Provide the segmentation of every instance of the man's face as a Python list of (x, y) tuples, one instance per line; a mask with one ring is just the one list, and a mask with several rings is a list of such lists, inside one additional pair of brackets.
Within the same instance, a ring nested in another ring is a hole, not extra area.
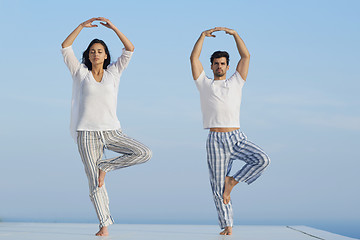
[(222, 58), (216, 58), (213, 60), (213, 64), (211, 66), (211, 70), (212, 68), (215, 77), (221, 77), (225, 75), (226, 75), (227, 70), (229, 70), (229, 66), (227, 64), (226, 58), (224, 57), (220, 57)]

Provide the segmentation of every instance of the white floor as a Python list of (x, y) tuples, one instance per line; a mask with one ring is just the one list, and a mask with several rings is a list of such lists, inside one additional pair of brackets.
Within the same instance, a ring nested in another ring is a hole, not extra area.
[(304, 226), (234, 226), (232, 236), (222, 236), (218, 235), (220, 229), (214, 225), (141, 225), (133, 224), (129, 225), (123, 224), (116, 224), (109, 227), (110, 237), (97, 237), (93, 235), (97, 230), (97, 224), (55, 223), (14, 223), (6, 222), (0, 224), (0, 240), (11, 240), (90, 240), (94, 239), (129, 240), (221, 240), (225, 239), (242, 240), (314, 240), (318, 239), (323, 240), (349, 240), (353, 239), (312, 228)]

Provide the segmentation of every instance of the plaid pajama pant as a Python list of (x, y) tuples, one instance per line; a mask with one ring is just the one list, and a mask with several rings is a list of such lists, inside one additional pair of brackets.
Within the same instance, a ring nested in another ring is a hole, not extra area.
[(234, 160), (239, 160), (244, 161), (245, 165), (238, 171), (233, 174), (232, 176), (236, 181), (250, 184), (256, 180), (270, 163), (270, 159), (262, 149), (253, 143), (247, 140), (246, 135), (239, 130), (228, 132), (214, 132), (210, 131), (208, 136), (206, 145), (210, 182), (213, 194), (214, 200), (218, 215), (219, 224), (222, 229), (228, 226), (233, 226), (233, 218), (232, 203), (224, 204), (223, 201), (223, 197), (225, 178), (227, 176), (231, 177), (232, 164)]
[[(150, 149), (141, 143), (123, 134), (121, 130), (111, 130), (109, 131), (78, 131), (77, 143), (79, 152), (81, 157), (88, 180), (89, 186), (90, 198), (95, 208), (100, 224), (100, 228), (114, 223), (114, 221), (110, 214), (109, 207), (109, 198), (104, 184), (101, 188), (98, 187), (98, 183), (99, 169), (100, 169), (106, 172), (139, 164), (146, 162), (151, 158), (152, 154)], [(108, 159), (102, 159), (104, 148), (122, 154), (119, 156)]]

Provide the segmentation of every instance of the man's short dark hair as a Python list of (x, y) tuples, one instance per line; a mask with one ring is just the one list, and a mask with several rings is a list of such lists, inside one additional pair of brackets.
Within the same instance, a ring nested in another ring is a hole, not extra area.
[(214, 60), (216, 58), (218, 58), (225, 57), (226, 59), (227, 65), (229, 65), (229, 54), (225, 51), (218, 51), (214, 52), (211, 56), (210, 61), (212, 65)]

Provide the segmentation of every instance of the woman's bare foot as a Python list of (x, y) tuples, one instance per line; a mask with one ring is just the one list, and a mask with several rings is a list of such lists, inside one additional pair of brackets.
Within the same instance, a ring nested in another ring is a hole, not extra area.
[(237, 183), (238, 185), (238, 182), (232, 177), (230, 177), (226, 176), (225, 180), (225, 184), (223, 196), (223, 200), (224, 204), (228, 204), (230, 201), (230, 194), (233, 188)]
[(106, 172), (103, 171), (99, 169), (99, 179), (98, 177), (99, 185), (98, 186), (99, 188), (103, 186), (104, 185), (104, 181), (106, 173)]
[(226, 226), (222, 232), (220, 232), (220, 235), (232, 235), (232, 227), (228, 226), (227, 228)]
[(108, 236), (109, 235), (108, 230), (106, 226), (102, 227), (95, 235), (98, 236)]

